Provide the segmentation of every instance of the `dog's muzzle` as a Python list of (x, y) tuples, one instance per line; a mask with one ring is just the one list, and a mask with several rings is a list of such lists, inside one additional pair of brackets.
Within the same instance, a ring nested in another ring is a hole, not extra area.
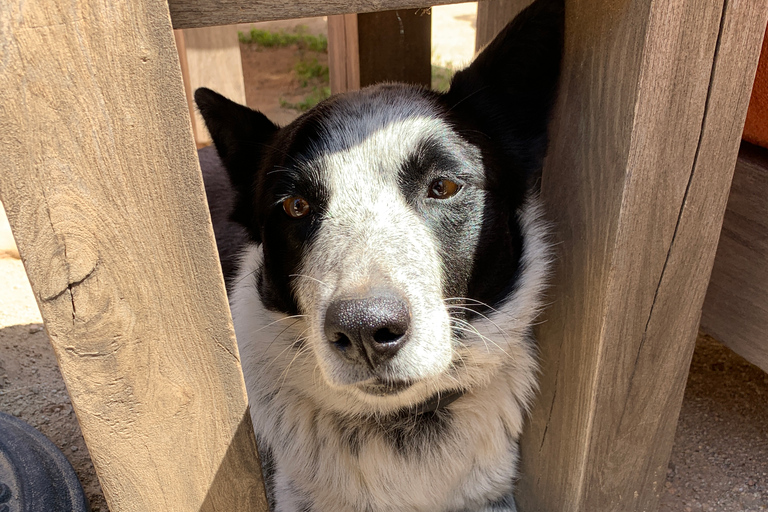
[(406, 344), (411, 320), (410, 309), (407, 302), (394, 292), (388, 290), (373, 293), (366, 297), (337, 299), (331, 302), (326, 311), (324, 328), (327, 339), (340, 355), (346, 360), (354, 364), (367, 365), (372, 371), (394, 357), (401, 348)]

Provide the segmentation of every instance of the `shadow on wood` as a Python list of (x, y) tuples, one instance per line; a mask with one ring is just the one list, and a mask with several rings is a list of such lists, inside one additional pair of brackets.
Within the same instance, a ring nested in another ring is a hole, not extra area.
[(734, 174), (733, 181), (711, 278), (702, 314), (702, 329), (754, 364), (768, 372), (768, 264), (768, 164), (768, 150), (745, 142), (742, 146)]
[(431, 87), (431, 14), (425, 10), (404, 9), (397, 11), (388, 11), (358, 15), (358, 41), (360, 69), (359, 78), (361, 87), (381, 82), (400, 82)]
[(477, 3), (477, 12), (475, 52), (479, 51), (493, 39), (519, 12), (532, 3), (532, 0), (482, 0)]
[(249, 412), (247, 410), (238, 426), (200, 509), (200, 512), (221, 512), (231, 510), (232, 494), (237, 494), (243, 498), (237, 502), (243, 512), (269, 512), (265, 494), (263, 479), (253, 477), (262, 473), (257, 452), (256, 441)]

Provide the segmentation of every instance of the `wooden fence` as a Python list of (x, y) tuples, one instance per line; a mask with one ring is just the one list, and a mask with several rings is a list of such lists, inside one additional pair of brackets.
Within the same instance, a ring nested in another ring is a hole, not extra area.
[[(421, 7), (410, 0), (295, 1), (193, 0), (7, 0), (0, 12), (0, 194), (111, 511), (263, 511), (266, 507), (239, 361), (202, 186), (172, 30), (249, 21)], [(518, 497), (521, 511), (654, 511), (662, 488), (702, 304), (716, 248), (758, 54), (768, 15), (768, 0), (675, 0), (659, 1), (567, 0), (566, 43), (563, 74), (542, 189), (560, 243), (550, 306), (539, 331), (542, 359), (542, 389), (523, 440), (523, 465)], [(480, 15), (497, 23), (520, 7), (520, 1), (481, 3)], [(357, 81), (352, 69), (343, 79)]]

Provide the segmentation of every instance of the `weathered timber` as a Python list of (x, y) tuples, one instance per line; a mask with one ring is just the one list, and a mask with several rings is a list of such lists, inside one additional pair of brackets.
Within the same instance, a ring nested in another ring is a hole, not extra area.
[(400, 10), (358, 14), (358, 41), (360, 69), (359, 74), (361, 87), (383, 82), (400, 82), (431, 87), (431, 14), (426, 9), (404, 9)]
[(0, 194), (82, 430), (111, 511), (266, 511), (266, 505), (242, 376), (195, 151), (167, 4), (160, 0), (127, 0), (110, 4), (88, 0), (8, 0), (0, 11), (4, 37), (0, 41)]
[(358, 39), (358, 14), (346, 14), (342, 15), (328, 16), (328, 42), (330, 87), (333, 94), (357, 90), (360, 88), (360, 69)]
[(522, 473), (518, 494), (521, 512), (654, 511), (658, 506), (702, 305), (712, 265), (768, 9), (768, 1), (597, 2), (567, 1), (565, 57), (560, 94), (553, 125), (552, 141), (543, 176), (542, 195), (554, 224), (558, 255), (549, 308), (538, 331), (542, 357), (542, 388), (522, 443)]
[[(206, 87), (214, 90), (232, 100), (241, 104), (246, 102), (241, 55), (236, 26), (218, 26), (183, 30), (187, 67), (184, 77), (185, 84), (192, 92), (201, 87)], [(193, 103), (192, 107), (194, 114), (192, 118), (195, 141), (199, 146), (210, 144), (212, 141), (201, 115), (200, 115)]]
[(532, 0), (479, 0), (477, 4), (476, 34), (475, 51), (477, 52), (490, 42), (519, 12), (532, 3)]
[(258, 2), (243, 0), (170, 0), (168, 3), (174, 28), (191, 28), (207, 26), (285, 19), (357, 13), (369, 13), (389, 10), (410, 9), (414, 10), (432, 5), (441, 5), (461, 2), (454, 0), (431, 0), (427, 3), (409, 0), (331, 0), (320, 2), (313, 0), (295, 0), (288, 2), (281, 0), (262, 0)]

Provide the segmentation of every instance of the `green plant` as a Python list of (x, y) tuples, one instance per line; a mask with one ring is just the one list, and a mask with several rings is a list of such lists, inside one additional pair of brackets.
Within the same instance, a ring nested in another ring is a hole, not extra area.
[(238, 37), (240, 42), (246, 44), (253, 44), (264, 48), (281, 47), (296, 45), (301, 49), (309, 50), (319, 52), (327, 52), (327, 37), (321, 34), (316, 36), (311, 34), (306, 33), (306, 27), (300, 25), (295, 33), (288, 33), (284, 31), (275, 32), (254, 28), (247, 34), (238, 31)]
[(455, 71), (455, 70), (450, 67), (445, 67), (432, 64), (431, 69), (431, 76), (432, 88), (435, 90), (444, 92), (449, 89), (451, 80)]
[(329, 68), (319, 63), (317, 58), (305, 59), (303, 58), (298, 61), (294, 67), (294, 69), (302, 87), (307, 87), (310, 80), (314, 79), (318, 79), (328, 84), (329, 79)]

